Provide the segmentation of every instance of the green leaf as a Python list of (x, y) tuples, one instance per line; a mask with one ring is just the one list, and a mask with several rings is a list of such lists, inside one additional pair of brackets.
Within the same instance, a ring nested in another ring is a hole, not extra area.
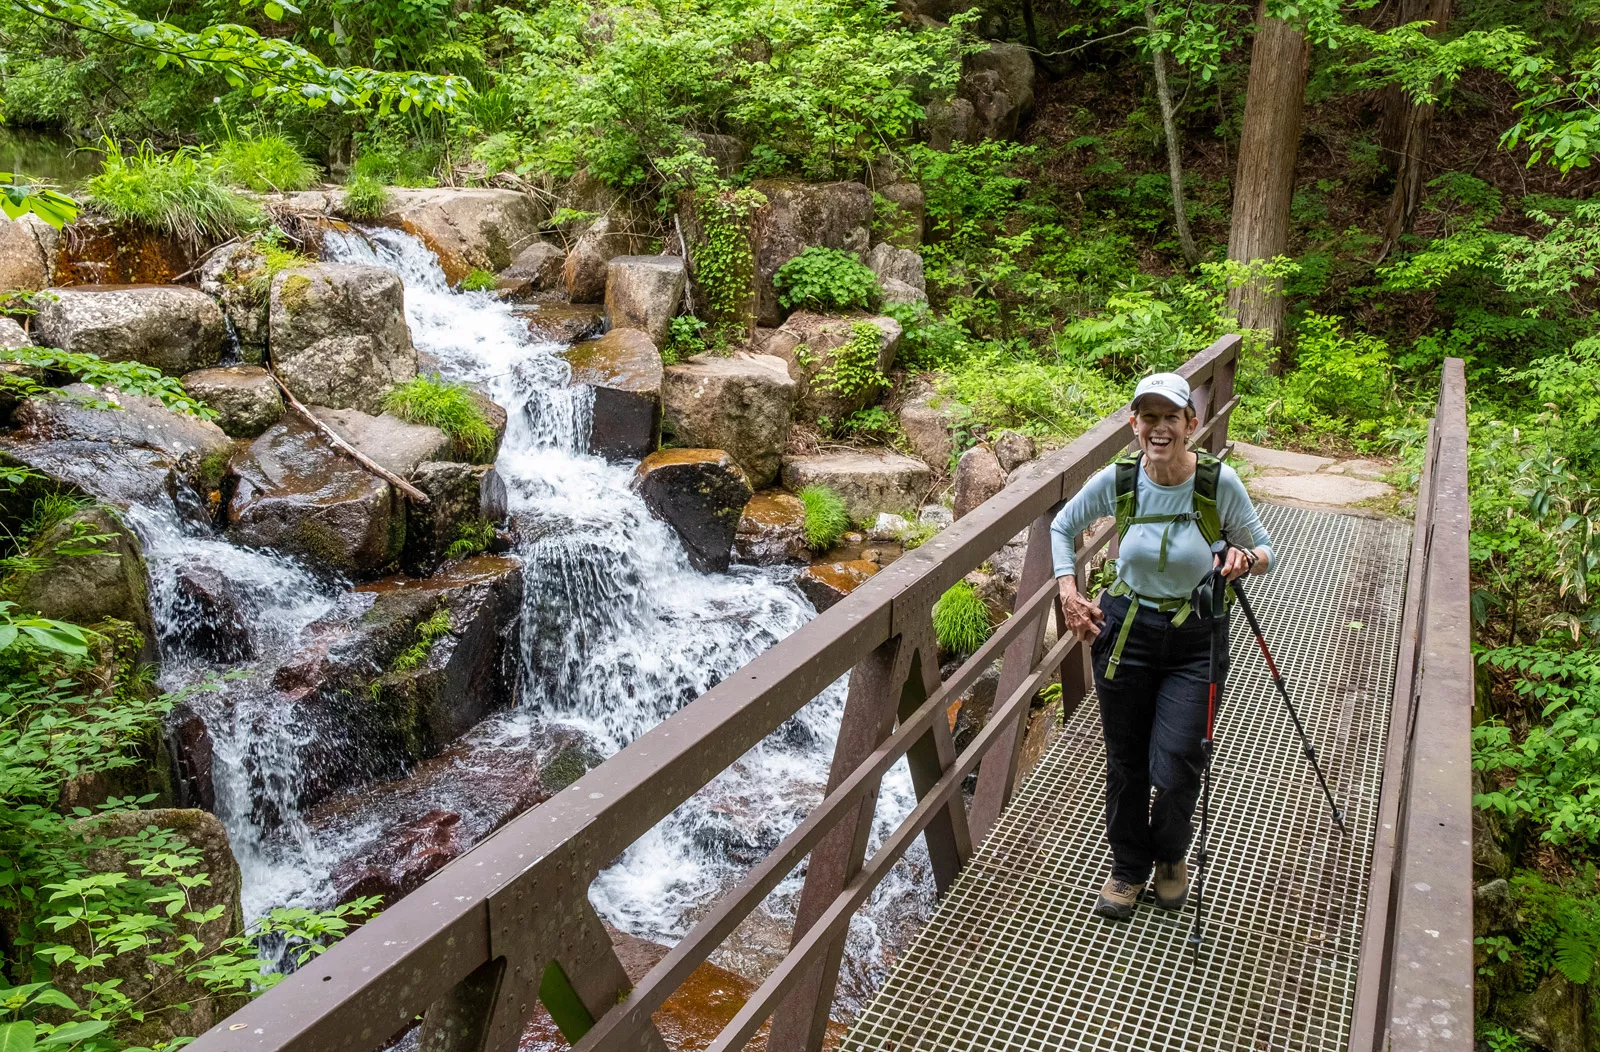
[(32, 1022), (24, 1020), (0, 1025), (0, 1052), (31, 1052), (35, 1045), (36, 1029)]
[(37, 1042), (40, 1047), (52, 1045), (75, 1044), (99, 1034), (110, 1026), (110, 1020), (93, 1020), (65, 1025)]

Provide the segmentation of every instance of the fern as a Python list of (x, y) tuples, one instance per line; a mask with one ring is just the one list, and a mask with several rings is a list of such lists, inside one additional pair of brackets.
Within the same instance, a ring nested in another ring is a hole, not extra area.
[(1596, 942), (1596, 937), (1600, 933), (1590, 929), (1565, 929), (1556, 936), (1553, 948), (1556, 968), (1571, 982), (1579, 985), (1588, 983), (1594, 974), (1596, 962), (1600, 955), (1600, 946)]

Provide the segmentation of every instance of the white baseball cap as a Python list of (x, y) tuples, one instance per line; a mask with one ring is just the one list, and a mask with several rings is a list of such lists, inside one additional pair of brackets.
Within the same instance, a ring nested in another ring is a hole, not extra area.
[(1191, 390), (1186, 380), (1178, 374), (1169, 372), (1149, 375), (1140, 380), (1135, 390), (1131, 404), (1136, 407), (1141, 398), (1147, 395), (1156, 395), (1179, 407), (1192, 407)]

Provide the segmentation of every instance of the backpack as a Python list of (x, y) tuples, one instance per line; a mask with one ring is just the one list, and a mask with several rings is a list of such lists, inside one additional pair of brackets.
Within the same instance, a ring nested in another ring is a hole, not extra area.
[(1165, 523), (1157, 571), (1165, 571), (1168, 551), (1168, 535), (1173, 525), (1194, 521), (1208, 545), (1213, 545), (1224, 537), (1217, 501), (1217, 491), (1222, 462), (1214, 456), (1202, 452), (1198, 454), (1194, 480), (1192, 512), (1175, 515), (1139, 516), (1137, 512), (1137, 480), (1142, 453), (1116, 459), (1115, 514), (1117, 536), (1120, 543), (1133, 524)]

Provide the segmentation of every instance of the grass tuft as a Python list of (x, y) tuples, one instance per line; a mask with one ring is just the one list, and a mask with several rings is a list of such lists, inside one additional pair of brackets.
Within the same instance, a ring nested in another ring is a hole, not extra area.
[(967, 655), (977, 650), (988, 638), (992, 631), (987, 607), (969, 582), (963, 580), (958, 582), (943, 594), (933, 608), (932, 617), (938, 643), (942, 649), (954, 654)]
[(473, 268), (461, 281), (458, 287), (460, 291), (474, 292), (493, 291), (497, 286), (498, 279), (492, 272), (479, 268)]
[(462, 384), (445, 382), (436, 375), (432, 377), (418, 377), (393, 389), (385, 396), (384, 409), (409, 422), (437, 427), (452, 438), (458, 454), (470, 457), (475, 463), (487, 460), (495, 451), (494, 431), (469, 388)]
[(262, 210), (253, 202), (237, 194), (219, 179), (215, 160), (203, 150), (189, 146), (164, 154), (147, 141), (125, 156), (117, 143), (107, 138), (101, 173), (88, 180), (87, 195), (97, 209), (115, 221), (140, 224), (194, 244), (231, 237), (261, 224)]
[(353, 218), (375, 219), (383, 216), (390, 206), (391, 196), (386, 186), (375, 176), (364, 174), (352, 175), (345, 188), (345, 211)]
[(832, 548), (850, 525), (847, 508), (842, 498), (834, 491), (824, 486), (814, 485), (803, 488), (798, 495), (805, 508), (804, 531), (808, 545), (813, 551), (822, 552)]
[(312, 185), (319, 175), (319, 169), (306, 160), (292, 142), (282, 135), (269, 133), (241, 138), (230, 138), (216, 147), (217, 172), (226, 182), (258, 192), (303, 190)]

